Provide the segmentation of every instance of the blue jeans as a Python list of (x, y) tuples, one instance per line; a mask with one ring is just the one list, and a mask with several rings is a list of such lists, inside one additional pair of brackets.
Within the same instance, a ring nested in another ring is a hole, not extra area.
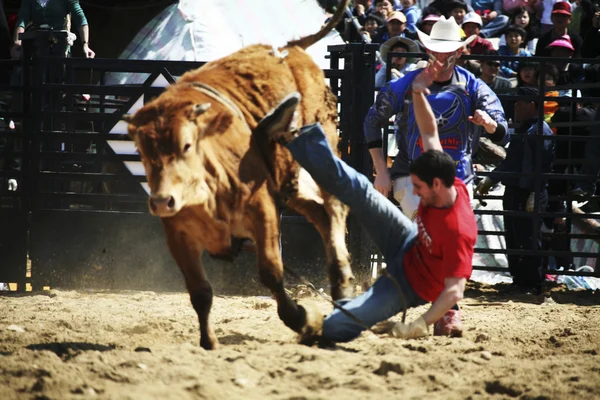
[(480, 32), (481, 36), (488, 38), (493, 37), (500, 33), (509, 23), (509, 17), (502, 15), (498, 15), (498, 16), (483, 26)]
[[(426, 303), (415, 292), (406, 279), (403, 263), (405, 253), (414, 245), (417, 234), (417, 227), (396, 207), (375, 189), (368, 178), (358, 172), (334, 155), (319, 123), (303, 128), (300, 135), (292, 141), (287, 146), (299, 164), (307, 170), (320, 187), (350, 207), (350, 210), (370, 236), (385, 258), (388, 271), (401, 287), (408, 307), (415, 307)], [(344, 304), (344, 308), (349, 311), (368, 327), (385, 320), (402, 311), (403, 307), (398, 289), (388, 277), (382, 275), (368, 291)], [(349, 341), (359, 336), (364, 328), (335, 308), (324, 321), (323, 335), (332, 341), (341, 342)]]

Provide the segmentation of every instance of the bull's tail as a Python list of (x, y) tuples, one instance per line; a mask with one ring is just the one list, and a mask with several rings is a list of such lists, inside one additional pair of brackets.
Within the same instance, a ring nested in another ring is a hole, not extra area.
[(338, 6), (336, 11), (332, 17), (327, 24), (322, 27), (317, 33), (295, 40), (288, 42), (285, 47), (289, 47), (298, 46), (304, 49), (306, 49), (320, 40), (326, 36), (329, 32), (333, 30), (342, 19), (349, 4), (351, 0), (341, 0)]

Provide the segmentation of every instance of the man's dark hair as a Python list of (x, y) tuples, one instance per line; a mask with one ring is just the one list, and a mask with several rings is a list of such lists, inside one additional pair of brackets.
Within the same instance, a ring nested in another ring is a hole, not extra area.
[(504, 33), (507, 35), (510, 33), (515, 33), (519, 35), (523, 40), (523, 42), (525, 42), (527, 35), (526, 31), (521, 27), (517, 25), (511, 25), (505, 29)]
[(546, 79), (544, 78), (548, 75), (552, 78), (556, 85), (557, 84), (560, 76), (560, 73), (557, 66), (553, 64), (546, 64), (545, 67), (545, 71), (543, 71), (543, 77), (542, 75), (542, 71), (537, 69), (536, 74), (536, 81), (540, 82), (539, 81), (542, 77), (544, 81)]
[(384, 25), (385, 25), (385, 21), (377, 15), (376, 15), (373, 13), (371, 13), (365, 18), (364, 23), (366, 24), (367, 21), (372, 20), (376, 22), (379, 28), (380, 27)]
[(463, 0), (452, 0), (447, 6), (447, 10), (451, 11), (457, 8), (461, 8), (462, 9), (466, 12), (468, 11), (468, 8), (466, 2)]
[[(539, 96), (539, 91), (537, 88), (533, 87), (519, 87), (518, 91), (517, 92), (518, 96)], [(538, 99), (536, 98), (534, 99), (528, 99), (524, 101), (533, 102), (537, 110), (538, 106)]]
[(446, 188), (453, 186), (456, 173), (456, 167), (455, 162), (447, 153), (436, 150), (428, 150), (411, 162), (409, 172), (417, 177), (431, 187), (435, 178), (439, 178)]

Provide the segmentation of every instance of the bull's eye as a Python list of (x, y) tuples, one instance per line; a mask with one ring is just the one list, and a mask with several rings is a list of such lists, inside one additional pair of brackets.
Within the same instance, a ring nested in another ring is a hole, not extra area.
[(191, 144), (189, 143), (187, 143), (184, 145), (183, 152), (186, 153), (191, 149)]

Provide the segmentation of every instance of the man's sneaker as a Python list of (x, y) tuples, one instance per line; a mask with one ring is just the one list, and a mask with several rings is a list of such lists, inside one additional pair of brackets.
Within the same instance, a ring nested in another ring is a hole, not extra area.
[(439, 336), (462, 337), (462, 324), (461, 320), (460, 311), (451, 309), (439, 320), (434, 324), (434, 335)]

